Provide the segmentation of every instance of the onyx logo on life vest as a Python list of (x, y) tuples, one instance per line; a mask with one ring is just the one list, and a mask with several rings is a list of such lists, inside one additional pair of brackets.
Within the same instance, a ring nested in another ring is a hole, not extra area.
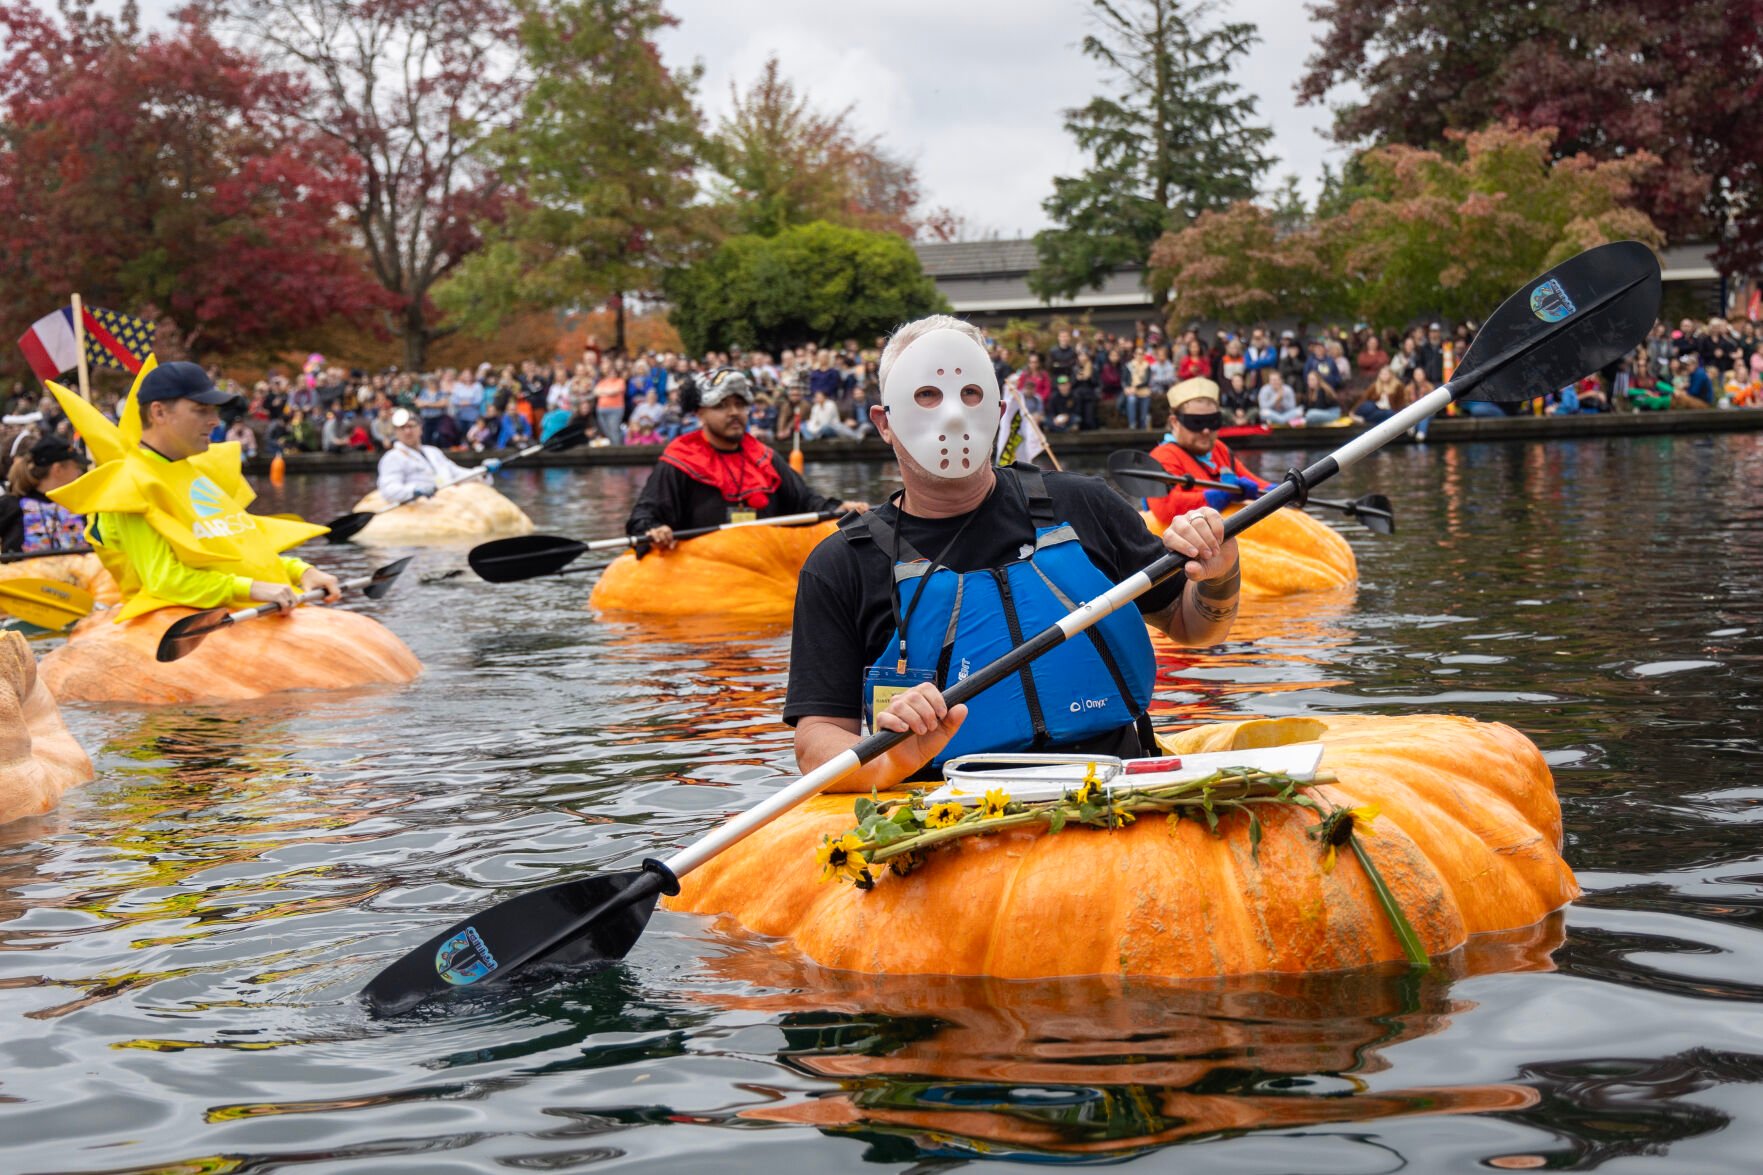
[(1108, 708), (1108, 699), (1085, 698), (1072, 701), (1069, 707), (1071, 713), (1080, 713), (1086, 710), (1102, 710)]

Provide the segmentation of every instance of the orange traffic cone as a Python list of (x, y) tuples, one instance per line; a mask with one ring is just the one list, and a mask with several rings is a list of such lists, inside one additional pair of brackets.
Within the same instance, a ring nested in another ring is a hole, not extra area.
[(281, 486), (285, 483), (286, 465), (282, 452), (278, 452), (272, 459), (269, 469), (269, 478), (271, 483), (276, 486)]
[(799, 425), (793, 430), (793, 444), (788, 460), (791, 469), (800, 475), (805, 467), (805, 461), (800, 442), (800, 430)]

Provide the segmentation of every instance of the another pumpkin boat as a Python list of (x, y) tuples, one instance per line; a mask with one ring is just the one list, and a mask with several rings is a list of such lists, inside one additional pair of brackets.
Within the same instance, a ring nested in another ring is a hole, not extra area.
[(155, 660), (160, 638), (171, 624), (195, 610), (187, 608), (162, 608), (117, 625), (100, 613), (76, 627), (66, 644), (50, 653), (40, 666), (43, 681), (60, 701), (111, 702), (150, 705), (238, 701), (287, 690), (315, 689), (336, 690), (368, 685), (405, 683), (420, 675), (422, 664), (397, 635), (369, 616), (332, 607), (302, 606), (286, 616), (272, 616), (220, 629), (184, 658), (165, 664)]
[(108, 605), (116, 604), (120, 598), (117, 586), (94, 553), (51, 555), (0, 563), (0, 581), (28, 578), (44, 579), (77, 587), (93, 596), (98, 603)]
[(39, 679), (37, 663), (29, 646), (21, 633), (0, 633), (0, 824), (50, 811), (68, 788), (93, 779), (92, 762), (67, 730), (52, 694)]
[(741, 620), (789, 621), (793, 610), (799, 573), (813, 547), (837, 529), (833, 521), (807, 526), (750, 526), (717, 532), (681, 542), (669, 551), (654, 550), (640, 559), (628, 552), (615, 559), (600, 577), (590, 597), (590, 605), (599, 610), (682, 616), (706, 615)]
[(509, 499), (481, 480), (475, 479), (447, 486), (431, 497), (394, 507), (375, 490), (356, 502), (354, 511), (378, 514), (351, 538), (362, 545), (413, 546), (528, 534), (535, 529), (530, 517)]
[[(1310, 592), (1336, 590), (1357, 582), (1356, 558), (1344, 537), (1325, 523), (1298, 509), (1278, 509), (1237, 537), (1241, 566), (1243, 599), (1250, 600)], [(1141, 512), (1151, 530), (1159, 534), (1164, 529), (1149, 511)], [(1240, 507), (1226, 509), (1226, 517)]]
[(1308, 788), (1317, 810), (1281, 803), (1218, 815), (1216, 836), (1203, 819), (1145, 819), (1111, 830), (1022, 828), (956, 840), (927, 854), (921, 866), (902, 876), (881, 869), (868, 890), (822, 882), (816, 853), (854, 825), (852, 796), (822, 795), (774, 821), (686, 877), (673, 909), (726, 916), (750, 930), (787, 939), (808, 958), (827, 967), (871, 973), (985, 975), (1012, 980), (1072, 975), (1138, 975), (1172, 979), (1352, 968), (1403, 959), (1408, 954), (1365, 869), (1312, 835), (1323, 810), (1373, 836), (1361, 840), (1427, 956), (1454, 951), (1473, 935), (1530, 926), (1578, 895), (1573, 875), (1561, 858), (1561, 815), (1548, 768), (1536, 746), (1509, 727), (1448, 716), (1332, 717), (1202, 725), (1164, 739), (1174, 755), (1320, 740), (1333, 781)]

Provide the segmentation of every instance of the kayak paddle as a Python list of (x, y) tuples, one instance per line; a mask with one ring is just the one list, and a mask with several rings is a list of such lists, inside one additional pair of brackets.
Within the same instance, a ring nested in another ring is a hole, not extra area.
[[(450, 926), (386, 967), (364, 988), (363, 997), (376, 1014), (397, 1014), (449, 991), (515, 975), (533, 963), (584, 965), (617, 961), (636, 944), (660, 896), (679, 892), (679, 879), (766, 823), (881, 755), (907, 737), (903, 732), (877, 731), (665, 860), (644, 860), (640, 869), (563, 882), (496, 903)], [(1281, 483), (1225, 520), (1225, 535), (1233, 537), (1289, 503), (1302, 504), (1310, 488), (1349, 467), (1457, 399), (1518, 402), (1602, 368), (1640, 343), (1656, 318), (1661, 294), (1660, 266), (1650, 248), (1623, 241), (1586, 251), (1536, 279), (1504, 302), (1479, 332), (1453, 379), (1302, 471), (1292, 470)], [(1180, 572), (1189, 557), (1171, 551), (989, 664), (953, 683), (943, 694), (950, 706), (967, 702), (1053, 648), (1127, 605), (1156, 583)]]
[[(547, 535), (526, 535), (486, 542), (475, 547), (468, 553), (468, 563), (481, 578), (492, 583), (516, 582), (545, 575), (566, 573), (569, 564), (586, 552), (633, 548), (641, 558), (651, 546), (650, 539), (640, 534), (587, 542)], [(796, 526), (813, 524), (839, 517), (839, 511), (821, 511), (730, 523), (675, 532), (675, 540), (684, 540), (725, 530), (763, 526)]]
[[(401, 508), (421, 499), (415, 497), (388, 507), (385, 511), (358, 511), (336, 518), (325, 524), (329, 530), (327, 541), (333, 543), (345, 542), (363, 529), (378, 514)], [(569, 448), (583, 439), (583, 425), (573, 424), (561, 430), (547, 441), (524, 448), (501, 462), (500, 469), (516, 461), (546, 451), (556, 451)], [(437, 487), (442, 489), (495, 472), (479, 465), (464, 476)]]
[[(1243, 488), (1222, 482), (1210, 481), (1183, 474), (1170, 474), (1151, 454), (1130, 450), (1121, 450), (1111, 454), (1108, 461), (1110, 475), (1122, 491), (1134, 498), (1163, 497), (1170, 488), (1216, 490), (1242, 495)], [(1355, 500), (1349, 501), (1310, 497), (1306, 504), (1338, 510), (1359, 521), (1375, 533), (1393, 535), (1395, 531), (1392, 506), (1384, 495), (1369, 494)]]
[[(261, 617), (280, 610), (277, 604), (266, 603), (230, 613), (225, 607), (210, 608), (179, 619), (164, 632), (157, 648), (156, 659), (162, 663), (177, 661), (194, 651), (207, 636), (225, 627)], [(378, 599), (384, 596), (414, 556), (407, 556), (377, 569), (369, 575), (346, 581), (339, 585), (344, 590), (360, 589), (367, 598)], [(296, 596), (296, 604), (311, 604), (325, 597), (323, 589), (314, 588)]]
[(34, 559), (93, 553), (90, 546), (81, 545), (73, 547), (30, 552), (16, 552), (0, 554), (0, 564), (15, 563)]
[(87, 616), (95, 605), (94, 597), (82, 588), (62, 582), (37, 578), (17, 578), (0, 581), (0, 612), (8, 613), (28, 624), (51, 631), (64, 629)]

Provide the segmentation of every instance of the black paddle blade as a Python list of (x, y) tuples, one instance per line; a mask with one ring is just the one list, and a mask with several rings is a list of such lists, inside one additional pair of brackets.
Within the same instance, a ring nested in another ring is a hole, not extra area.
[(553, 452), (569, 449), (585, 442), (585, 424), (581, 422), (573, 422), (542, 443), (544, 450)]
[(365, 597), (376, 600), (384, 597), (415, 556), (407, 556), (379, 568), (372, 572), (370, 581), (362, 590)]
[(229, 611), (223, 606), (194, 613), (175, 622), (164, 632), (156, 650), (156, 661), (163, 663), (174, 662), (194, 651), (206, 637), (228, 624)]
[(547, 535), (526, 535), (482, 543), (468, 552), (468, 565), (484, 580), (494, 583), (515, 582), (559, 572), (588, 549), (587, 545), (577, 540)]
[(1592, 248), (1537, 277), (1506, 300), (1482, 326), (1449, 383), (1455, 388), (1469, 388), (1461, 398), (1517, 403), (1544, 395), (1609, 365), (1641, 343), (1658, 316), (1662, 292), (1660, 264), (1650, 247), (1628, 240)]
[(1179, 479), (1169, 473), (1149, 454), (1131, 450), (1122, 450), (1111, 453), (1108, 459), (1109, 475), (1118, 487), (1131, 498), (1161, 498), (1168, 494), (1171, 485)]
[[(655, 875), (642, 870), (607, 874), (557, 884), (503, 901), (447, 928), (381, 971), (361, 993), (375, 1014), (396, 1015), (435, 997), (506, 979), (533, 965), (581, 967), (621, 960), (642, 934), (661, 892)], [(558, 931), (584, 918), (591, 919), (564, 942), (550, 950), (543, 949)]]
[(328, 533), (326, 537), (327, 541), (333, 543), (346, 542), (365, 527), (376, 515), (372, 512), (354, 512), (334, 519), (327, 523)]
[(1395, 535), (1395, 524), (1391, 502), (1382, 494), (1368, 494), (1347, 504), (1347, 514), (1375, 533), (1383, 535)]

